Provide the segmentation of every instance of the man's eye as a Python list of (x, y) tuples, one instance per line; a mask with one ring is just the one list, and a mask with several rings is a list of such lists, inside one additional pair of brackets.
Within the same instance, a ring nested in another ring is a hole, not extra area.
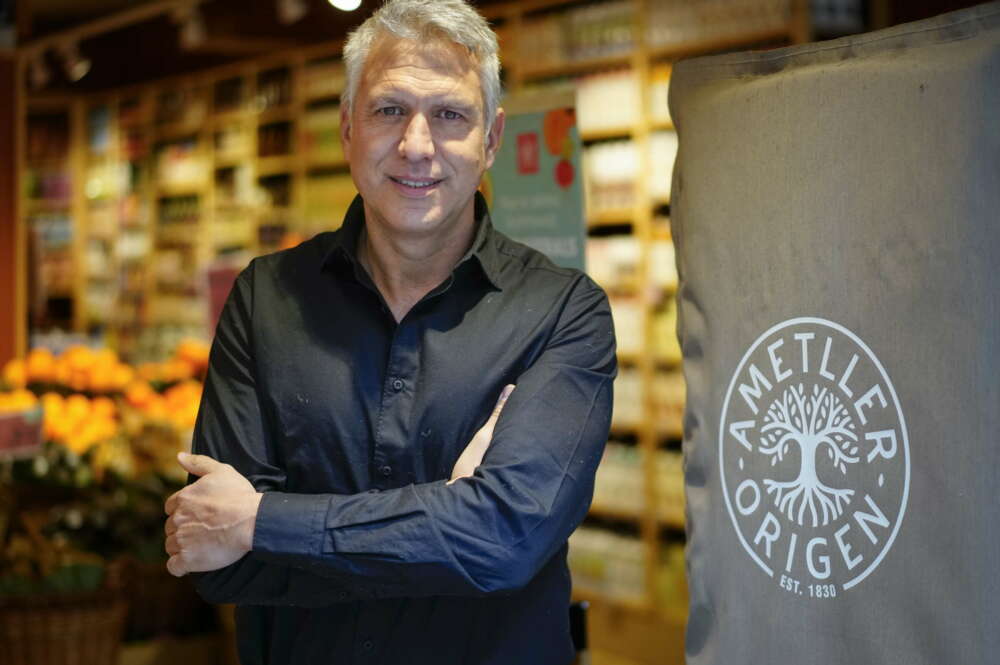
[(388, 106), (377, 109), (376, 113), (381, 115), (388, 116), (397, 116), (402, 115), (403, 111), (401, 107), (395, 106)]
[(452, 110), (444, 110), (440, 112), (440, 117), (447, 120), (457, 120), (463, 118), (462, 114)]

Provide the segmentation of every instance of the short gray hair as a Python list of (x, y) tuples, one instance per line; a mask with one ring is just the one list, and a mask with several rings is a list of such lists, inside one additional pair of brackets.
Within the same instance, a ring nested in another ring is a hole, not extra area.
[(343, 52), (346, 72), (345, 90), (340, 102), (349, 112), (355, 98), (364, 65), (372, 47), (380, 35), (387, 33), (403, 39), (419, 41), (435, 38), (444, 38), (467, 48), (478, 62), (487, 133), (492, 126), (501, 95), (500, 65), (496, 35), (483, 17), (463, 0), (388, 0), (377, 11), (348, 36)]

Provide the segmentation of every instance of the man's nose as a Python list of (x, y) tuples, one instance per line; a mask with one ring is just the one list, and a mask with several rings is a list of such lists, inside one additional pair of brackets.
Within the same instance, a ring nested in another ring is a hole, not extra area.
[(399, 146), (401, 156), (408, 160), (417, 161), (430, 158), (434, 155), (434, 143), (430, 125), (425, 115), (421, 113), (414, 113), (409, 119)]

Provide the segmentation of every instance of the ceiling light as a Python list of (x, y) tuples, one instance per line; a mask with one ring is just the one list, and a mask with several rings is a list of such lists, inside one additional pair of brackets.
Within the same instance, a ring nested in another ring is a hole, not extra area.
[(59, 48), (59, 51), (62, 58), (66, 75), (69, 80), (73, 82), (79, 81), (90, 71), (92, 63), (90, 59), (81, 57), (77, 43), (70, 43)]
[(180, 25), (180, 43), (182, 48), (189, 50), (200, 46), (207, 40), (207, 33), (204, 20), (197, 3), (186, 5), (180, 5), (173, 10), (172, 15), (173, 21)]
[(279, 20), (284, 24), (289, 25), (294, 23), (302, 19), (308, 11), (308, 6), (305, 0), (278, 0), (277, 8)]
[(358, 8), (361, 4), (361, 0), (329, 0), (330, 4), (336, 8), (345, 11), (352, 11)]

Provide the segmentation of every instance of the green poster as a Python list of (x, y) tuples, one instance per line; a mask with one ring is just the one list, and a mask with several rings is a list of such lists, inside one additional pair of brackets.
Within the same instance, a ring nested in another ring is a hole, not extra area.
[(584, 270), (585, 230), (582, 195), (582, 170), (580, 166), (581, 146), (573, 108), (562, 108), (544, 112), (512, 114), (507, 117), (504, 140), (492, 168), (485, 177), (482, 188), (489, 202), (493, 221), (497, 228), (511, 237), (548, 255), (557, 265)]

